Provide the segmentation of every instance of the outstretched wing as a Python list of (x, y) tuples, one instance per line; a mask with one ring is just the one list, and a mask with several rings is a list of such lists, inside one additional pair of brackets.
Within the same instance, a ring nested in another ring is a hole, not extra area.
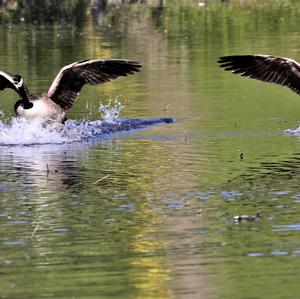
[(0, 90), (4, 90), (6, 88), (10, 88), (14, 90), (19, 94), (19, 91), (16, 84), (13, 79), (13, 75), (9, 73), (4, 71), (0, 71)]
[(239, 56), (225, 56), (219, 58), (218, 63), (220, 63), (220, 67), (224, 68), (226, 71), (230, 71), (235, 74), (239, 74), (243, 76), (267, 82), (279, 84), (283, 86), (286, 86), (298, 94), (300, 94), (300, 64), (294, 60), (288, 58), (272, 56), (268, 55), (241, 55)]
[(119, 77), (138, 72), (141, 67), (140, 63), (134, 61), (110, 59), (111, 60), (85, 60), (73, 63), (62, 68), (54, 80), (47, 93), (48, 97), (57, 104), (66, 110), (70, 109), (84, 84), (89, 84), (94, 85), (110, 81)]

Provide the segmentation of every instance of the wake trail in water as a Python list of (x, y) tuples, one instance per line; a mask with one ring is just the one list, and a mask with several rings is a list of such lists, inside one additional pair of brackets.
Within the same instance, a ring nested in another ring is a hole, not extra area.
[(34, 121), (29, 122), (22, 118), (15, 117), (10, 121), (8, 123), (0, 120), (0, 146), (26, 145), (49, 144), (60, 144), (91, 141), (92, 140), (112, 133), (140, 129), (156, 124), (173, 122), (173, 118), (119, 118), (121, 112), (124, 107), (119, 100), (115, 100), (114, 104), (110, 101), (107, 105), (103, 105), (100, 103), (99, 111), (102, 116), (102, 120), (91, 121), (85, 120), (82, 121), (68, 120), (63, 124), (47, 124), (43, 121), (38, 119)]

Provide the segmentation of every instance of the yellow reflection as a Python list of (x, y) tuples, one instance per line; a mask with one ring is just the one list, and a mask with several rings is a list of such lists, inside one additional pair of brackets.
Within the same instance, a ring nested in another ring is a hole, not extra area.
[[(135, 271), (137, 276), (133, 278), (133, 284), (140, 292), (140, 298), (171, 298), (171, 292), (168, 285), (170, 278), (170, 269), (165, 258), (165, 253), (168, 247), (168, 243), (164, 239), (160, 237), (158, 233), (161, 226), (161, 215), (155, 211), (148, 209), (147, 204), (143, 204), (141, 209), (135, 213), (134, 219), (143, 219), (144, 225), (141, 225), (140, 228), (136, 233), (132, 243), (132, 251), (136, 253), (134, 258), (131, 263), (134, 269), (142, 269), (142, 271)], [(139, 275), (142, 272), (144, 276)]]
[(93, 20), (91, 15), (89, 14), (87, 18), (86, 26), (84, 28), (84, 35), (87, 40), (86, 39), (85, 46), (85, 51), (87, 55), (87, 57), (94, 58), (99, 58), (106, 59), (111, 58), (111, 53), (110, 49), (101, 47), (105, 44), (101, 40), (101, 36), (95, 31), (95, 27), (93, 24)]
[[(170, 298), (171, 296), (171, 292), (168, 285), (170, 270), (165, 260), (165, 257), (157, 256), (157, 252), (163, 251), (164, 252), (167, 247), (167, 243), (162, 240), (156, 240), (149, 237), (149, 233), (154, 233), (146, 229), (136, 236), (137, 241), (133, 243), (133, 249), (137, 254), (137, 256), (142, 255), (149, 254), (149, 256), (138, 257), (133, 260), (132, 264), (134, 268), (143, 268), (143, 277), (138, 279), (134, 279), (134, 286), (141, 291), (140, 298)], [(148, 239), (150, 240), (146, 240), (140, 241), (140, 239)], [(140, 276), (140, 271), (138, 271), (138, 275)], [(147, 296), (145, 297), (145, 293)]]

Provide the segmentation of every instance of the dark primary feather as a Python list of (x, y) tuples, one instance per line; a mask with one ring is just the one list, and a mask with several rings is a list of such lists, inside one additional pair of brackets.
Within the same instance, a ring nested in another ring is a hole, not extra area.
[(73, 63), (62, 68), (50, 87), (48, 93), (49, 98), (66, 110), (72, 106), (82, 87), (86, 84), (94, 85), (110, 81), (119, 77), (138, 72), (141, 67), (140, 63), (133, 61), (112, 59), (110, 60), (86, 60)]
[(235, 74), (239, 74), (243, 76), (267, 82), (274, 83), (289, 87), (292, 90), (298, 94), (300, 94), (300, 67), (299, 63), (294, 60), (287, 58), (268, 55), (241, 55), (239, 56), (225, 56), (219, 58), (218, 62), (222, 68), (227, 71), (230, 71)]

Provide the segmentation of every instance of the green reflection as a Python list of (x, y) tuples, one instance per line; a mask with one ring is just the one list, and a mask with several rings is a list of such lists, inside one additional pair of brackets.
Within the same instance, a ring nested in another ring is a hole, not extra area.
[[(145, 65), (140, 74), (101, 86), (85, 88), (68, 117), (76, 119), (99, 119), (97, 108), (100, 100), (106, 101), (117, 96), (126, 104), (125, 117), (173, 116), (178, 120), (174, 124), (154, 127), (125, 135), (112, 135), (94, 145), (73, 145), (51, 149), (44, 147), (13, 149), (1, 147), (0, 204), (1, 296), (9, 298), (267, 298), (296, 298), (299, 292), (298, 279), (298, 181), (299, 139), (281, 134), (284, 129), (296, 127), (299, 119), (297, 96), (283, 88), (245, 79), (223, 72), (216, 64), (218, 56), (239, 53), (268, 53), (297, 58), (299, 49), (298, 33), (299, 3), (283, 1), (262, 3), (231, 1), (225, 4), (215, 1), (203, 6), (182, 6), (177, 2), (159, 10), (142, 6), (128, 6), (118, 9), (114, 7), (94, 14), (78, 14), (80, 21), (63, 24), (56, 22), (50, 25), (22, 23), (0, 26), (0, 68), (22, 74), (34, 94), (46, 90), (61, 66), (76, 60), (97, 57), (138, 59)], [(255, 213), (262, 209), (262, 218), (255, 223), (234, 224), (230, 221), (234, 215)], [(11, 112), (16, 94), (6, 91), (1, 93), (0, 105), (6, 116)], [(78, 8), (70, 4), (70, 14)], [(106, 176), (98, 185), (92, 183)]]

